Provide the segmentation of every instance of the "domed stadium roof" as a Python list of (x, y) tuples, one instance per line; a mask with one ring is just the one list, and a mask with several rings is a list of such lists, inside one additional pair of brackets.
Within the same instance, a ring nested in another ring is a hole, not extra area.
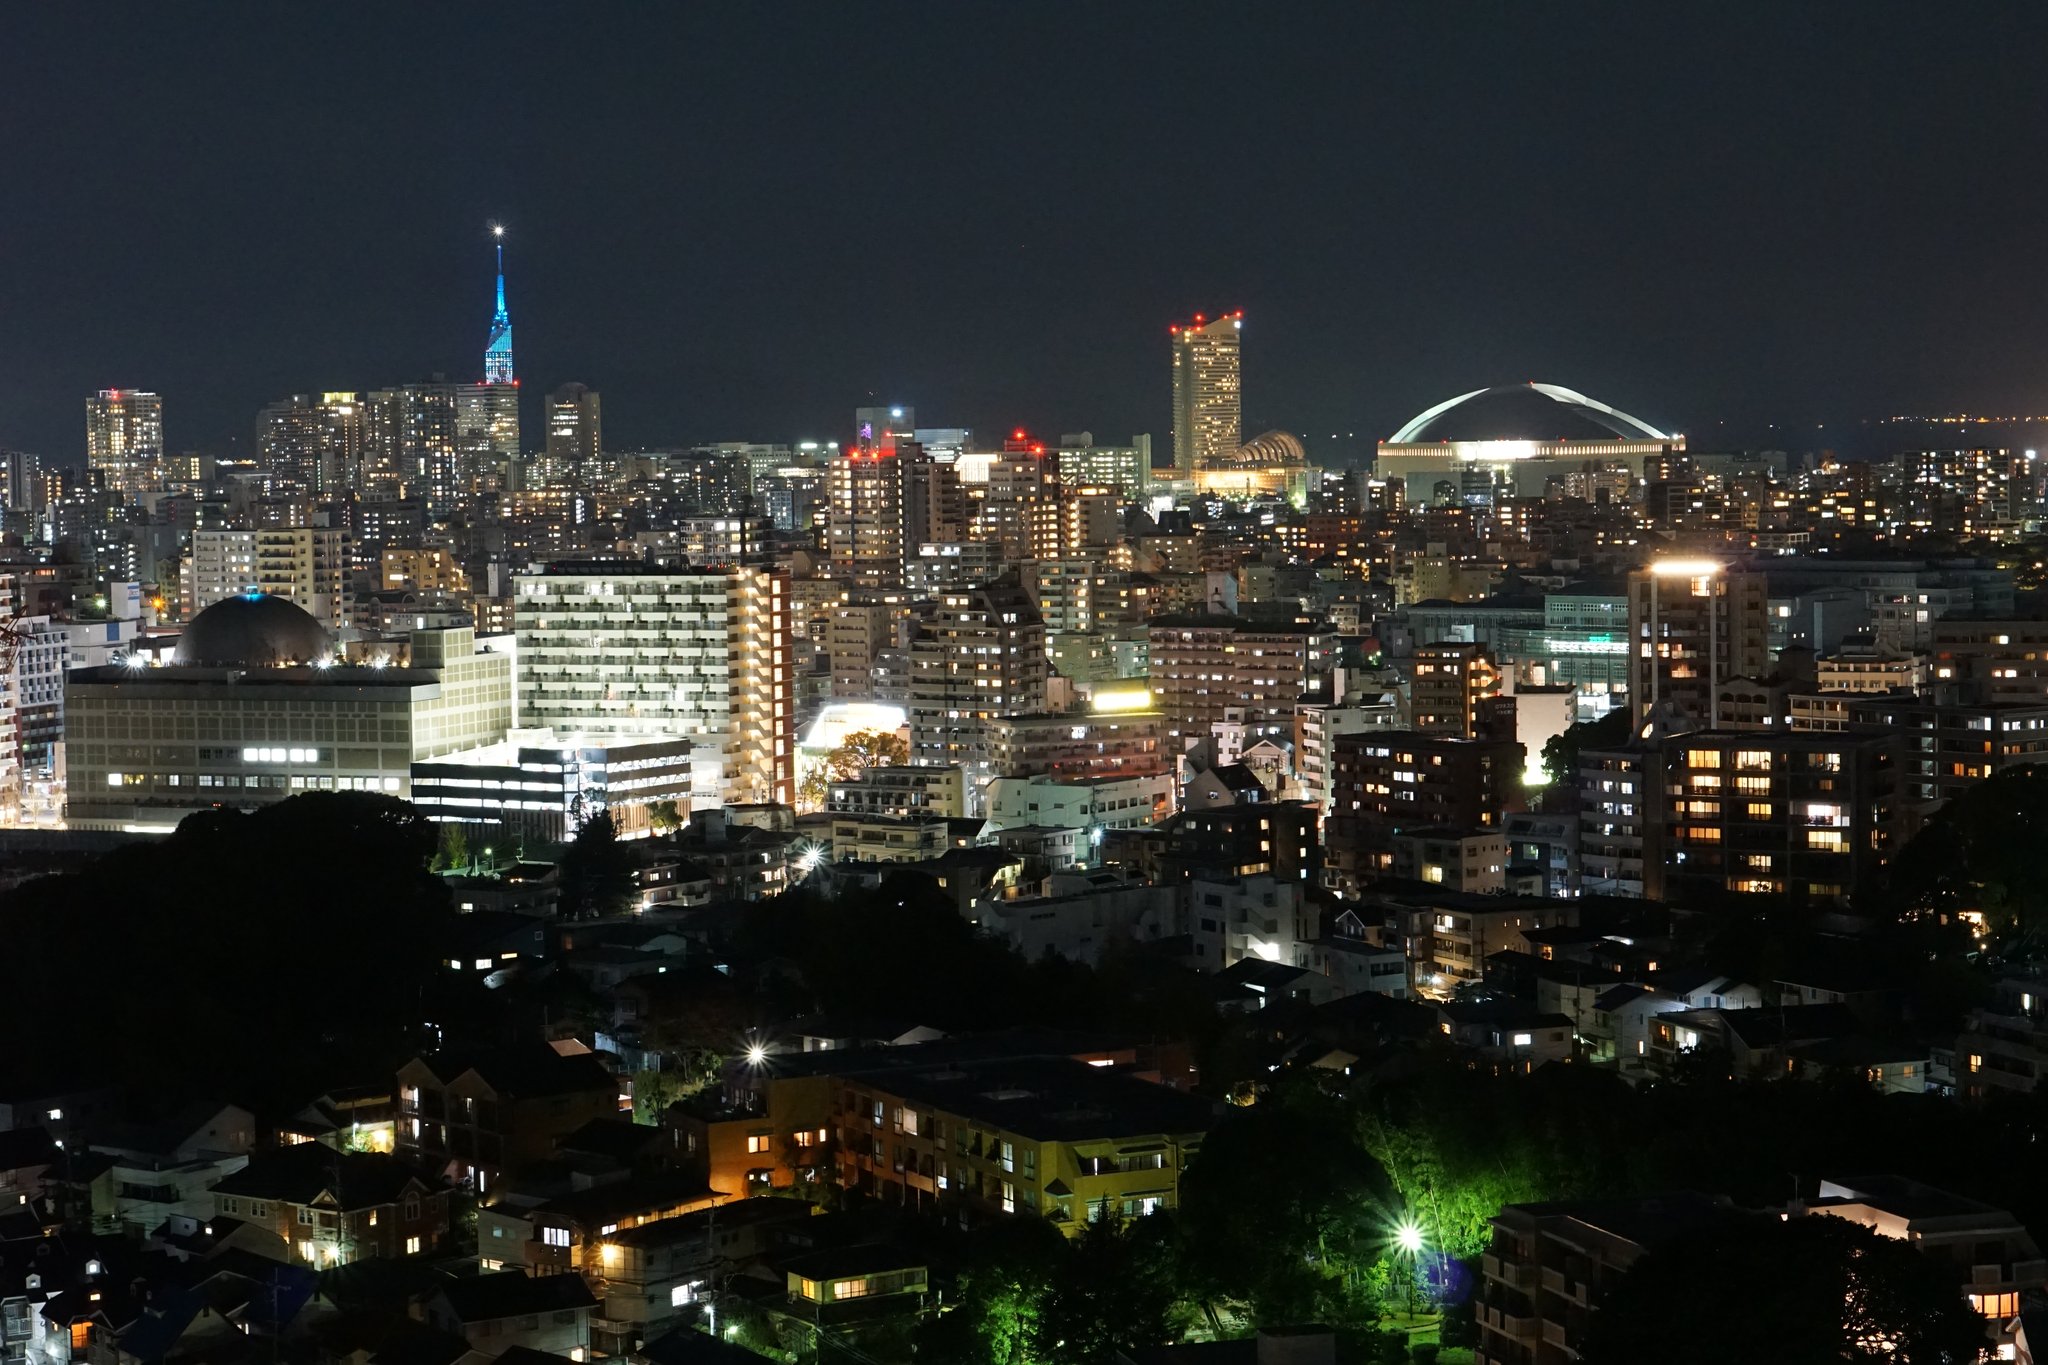
[(249, 594), (226, 598), (204, 609), (185, 626), (172, 657), (175, 664), (220, 667), (267, 667), (308, 662), (329, 657), (334, 649), (331, 635), (314, 617), (286, 598), (262, 594)]
[(1229, 454), (1210, 457), (1204, 461), (1204, 466), (1217, 468), (1244, 467), (1298, 466), (1307, 464), (1305, 448), (1299, 438), (1285, 431), (1275, 429), (1244, 443)]
[(1475, 390), (1426, 409), (1388, 438), (1388, 444), (1509, 440), (1544, 442), (1599, 440), (1666, 441), (1676, 439), (1631, 416), (1567, 388), (1534, 382)]

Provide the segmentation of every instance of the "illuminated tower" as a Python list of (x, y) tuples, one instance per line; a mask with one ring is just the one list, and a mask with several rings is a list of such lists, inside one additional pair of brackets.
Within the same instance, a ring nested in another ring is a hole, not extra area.
[(1242, 444), (1240, 339), (1242, 311), (1209, 320), (1198, 314), (1192, 323), (1173, 326), (1174, 469), (1181, 478), (1190, 477), (1207, 459), (1229, 457)]
[(456, 468), (452, 493), (458, 496), (493, 492), (519, 484), (516, 468), (520, 455), (518, 384), (514, 370), (511, 327), (505, 300), (501, 226), (493, 225), (497, 258), (496, 307), (485, 352), (484, 381), (479, 385), (460, 385), (456, 392)]
[(502, 247), (503, 227), (494, 225), (492, 231), (496, 240), (497, 271), (496, 292), (496, 308), (491, 325), (485, 353), (484, 380), (487, 384), (515, 383), (512, 330), (506, 305)]

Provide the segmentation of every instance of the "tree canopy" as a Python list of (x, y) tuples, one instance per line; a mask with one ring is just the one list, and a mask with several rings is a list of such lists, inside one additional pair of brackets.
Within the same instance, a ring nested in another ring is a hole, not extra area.
[(1973, 1313), (1960, 1293), (1957, 1266), (1842, 1218), (1817, 1214), (1782, 1221), (1774, 1215), (1730, 1213), (1725, 1223), (1656, 1248), (1612, 1284), (1590, 1324), (1582, 1358), (1590, 1365), (1634, 1365), (1650, 1359), (1672, 1365), (1722, 1365), (1727, 1361), (1866, 1362), (1894, 1365), (1955, 1365), (1978, 1360), (1986, 1341), (1984, 1320)]
[(1945, 804), (1893, 860), (1889, 875), (1890, 889), (1901, 910), (1931, 915), (1981, 909), (1988, 933), (2038, 942), (2048, 931), (2048, 880), (2041, 877), (2033, 856), (2048, 840), (2048, 768), (2029, 765), (2005, 769), (1972, 785)]
[(251, 1083), (289, 1088), (322, 1083), (324, 1070), (373, 1060), (381, 1066), (414, 1043), (424, 995), (436, 978), (441, 944), (453, 921), (445, 886), (426, 869), (438, 841), (434, 826), (402, 800), (369, 793), (304, 794), (250, 813), (221, 810), (191, 815), (166, 839), (118, 848), (77, 872), (29, 881), (0, 898), (0, 960), (17, 965), (0, 997), (0, 1032), (24, 1042), (14, 1059), (21, 1071), (103, 1075), (110, 1056), (142, 1087), (242, 1097)]

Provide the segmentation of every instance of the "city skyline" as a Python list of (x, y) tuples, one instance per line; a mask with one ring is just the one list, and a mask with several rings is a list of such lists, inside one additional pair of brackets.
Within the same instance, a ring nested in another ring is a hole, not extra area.
[[(1473, 386), (1534, 378), (1608, 396), (1668, 429), (1763, 431), (1916, 411), (2048, 409), (2032, 326), (2043, 294), (2025, 230), (2040, 190), (1992, 173), (2038, 137), (2041, 118), (2012, 65), (2035, 45), (2044, 16), (2007, 12), (1966, 27), (1905, 7), (1757, 15), (1745, 26), (1611, 9), (1564, 27), (1531, 15), (1303, 15), (1275, 25), (1135, 5), (1064, 26), (1037, 15), (891, 17), (814, 11), (793, 38), (710, 12), (643, 19), (645, 42), (599, 31), (575, 82), (528, 80), (546, 25), (516, 9), (480, 38), (467, 10), (408, 16), (408, 47), (374, 58), (339, 21), (294, 45), (294, 79), (277, 79), (282, 20), (253, 9), (219, 30), (138, 13), (108, 46), (76, 14), (33, 14), (18, 50), (48, 57), (7, 84), (25, 142), (9, 255), (39, 268), (11, 271), (0, 298), (14, 324), (0, 348), (0, 443), (79, 463), (78, 396), (120, 386), (165, 394), (170, 446), (236, 453), (260, 407), (294, 391), (387, 386), (474, 368), (478, 226), (502, 215), (515, 248), (529, 433), (539, 431), (539, 395), (572, 380), (607, 393), (620, 447), (838, 433), (849, 405), (904, 401), (956, 425), (1166, 435), (1172, 413), (1152, 341), (1164, 323), (1225, 299), (1259, 321), (1244, 428), (1297, 431), (1325, 458), (1333, 430), (1367, 448), (1414, 411)], [(1014, 120), (960, 99), (955, 120), (926, 120), (920, 93), (879, 82), (837, 109), (837, 62), (870, 22), (893, 36), (906, 69), (954, 70), (962, 55), (1014, 62), (1032, 96)], [(1243, 111), (1199, 139), (1147, 108), (1201, 70), (1238, 71)], [(79, 170), (119, 146), (146, 214), (97, 212)], [(404, 145), (356, 195), (321, 196), (317, 169)], [(492, 140), (470, 136), (468, 104), (432, 90), (475, 89), (487, 74), (505, 94)], [(142, 112), (174, 96), (192, 145), (165, 145)], [(650, 78), (670, 50), (717, 57), (683, 86)], [(725, 70), (779, 70), (774, 114)], [(1181, 213), (1173, 201), (1188, 188), (1256, 212)], [(200, 91), (166, 76), (194, 60), (218, 75)], [(1286, 94), (1265, 93), (1257, 71), (1289, 70)], [(1434, 94), (1449, 73), (1464, 93), (1454, 109)]]

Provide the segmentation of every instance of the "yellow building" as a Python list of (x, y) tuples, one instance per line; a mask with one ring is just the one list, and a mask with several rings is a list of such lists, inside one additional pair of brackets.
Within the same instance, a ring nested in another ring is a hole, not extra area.
[(968, 1200), (988, 1210), (1042, 1215), (1071, 1235), (1087, 1222), (1111, 1214), (1133, 1216), (1178, 1205), (1181, 1175), (1198, 1152), (1216, 1111), (1211, 1103), (1160, 1083), (1134, 1049), (1062, 1049), (1048, 1039), (1018, 1038), (1011, 1049), (993, 1052), (984, 1039), (766, 1055), (738, 1070), (720, 1108), (685, 1117), (680, 1105), (668, 1116), (678, 1150), (701, 1162), (715, 1188), (757, 1190), (818, 1185), (830, 1178), (889, 1202), (925, 1208), (941, 1198)]
[(1181, 1174), (1199, 1150), (1213, 1115), (1210, 1102), (1073, 1058), (1055, 1056), (841, 1077), (834, 1114), (841, 1184), (890, 1202), (921, 1207), (950, 1196), (1008, 1213), (1037, 1213), (1070, 1233), (1103, 1216), (1133, 1217), (1178, 1205)]

